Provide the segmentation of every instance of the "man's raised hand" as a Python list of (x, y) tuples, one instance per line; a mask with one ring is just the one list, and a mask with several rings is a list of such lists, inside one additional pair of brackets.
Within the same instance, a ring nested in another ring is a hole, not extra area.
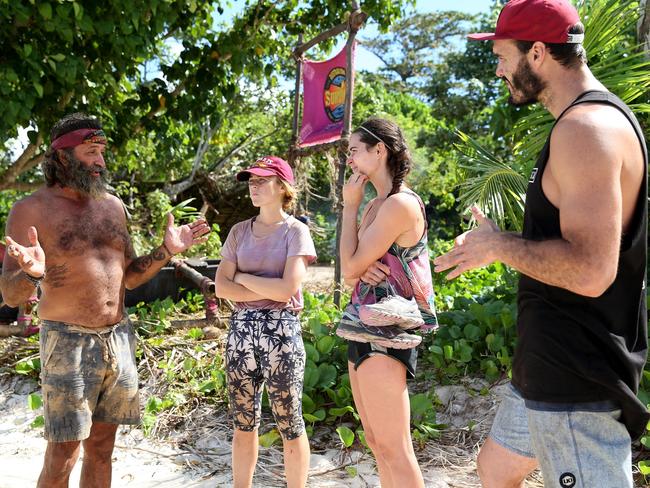
[(174, 226), (174, 217), (170, 212), (167, 216), (167, 221), (163, 243), (164, 247), (172, 254), (177, 254), (183, 252), (193, 245), (202, 243), (208, 240), (207, 234), (211, 231), (205, 219), (200, 218), (190, 223), (178, 227)]
[(498, 241), (502, 235), (497, 225), (486, 217), (478, 207), (472, 206), (471, 211), (478, 224), (477, 227), (456, 237), (454, 241), (454, 249), (434, 259), (435, 272), (439, 272), (454, 268), (447, 276), (447, 279), (452, 279), (467, 271), (482, 267), (490, 264), (496, 260), (496, 251), (498, 247)]
[(45, 272), (45, 254), (38, 240), (38, 234), (35, 227), (31, 226), (28, 230), (28, 237), (29, 245), (25, 246), (21, 245), (16, 242), (9, 236), (5, 236), (7, 247), (6, 251), (8, 255), (16, 260), (21, 269), (26, 273), (35, 278), (40, 278), (44, 276)]

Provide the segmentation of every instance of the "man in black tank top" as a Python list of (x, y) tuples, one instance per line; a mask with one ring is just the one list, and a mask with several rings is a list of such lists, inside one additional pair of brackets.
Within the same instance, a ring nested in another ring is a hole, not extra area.
[(488, 439), (479, 453), (478, 470), (484, 487), (521, 487), (526, 476), (539, 465), (547, 487), (632, 487), (631, 440), (640, 437), (650, 416), (636, 395), (647, 352), (646, 260), (647, 250), (647, 150), (640, 126), (628, 108), (593, 76), (586, 64), (586, 55), (581, 45), (584, 29), (574, 8), (567, 0), (511, 0), (500, 13), (495, 33), (469, 35), (472, 40), (494, 40), (493, 51), (499, 60), (496, 75), (504, 80), (510, 92), (510, 102), (517, 106), (540, 101), (557, 120), (530, 176), (522, 235), (502, 232), (477, 209), (471, 209), (480, 226), (456, 238), (454, 250), (435, 259), (436, 271), (451, 269), (448, 279), (498, 260), (521, 272), (518, 296), (518, 341), (513, 363), (513, 374)]

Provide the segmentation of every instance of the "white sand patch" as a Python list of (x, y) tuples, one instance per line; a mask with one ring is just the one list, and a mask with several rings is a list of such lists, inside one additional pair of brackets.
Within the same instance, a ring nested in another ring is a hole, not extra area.
[[(197, 438), (193, 446), (177, 447), (173, 438), (163, 443), (145, 438), (141, 430), (129, 427), (120, 427), (113, 456), (113, 487), (151, 488), (232, 486), (230, 467), (230, 440), (224, 437), (221, 431), (208, 432)], [(42, 464), (46, 445), (41, 429), (29, 426), (37, 416), (42, 414), (42, 408), (33, 411), (28, 408), (28, 395), (39, 390), (35, 381), (17, 377), (5, 379), (0, 385), (0, 488), (25, 488), (36, 484)], [(312, 453), (309, 486), (315, 488), (337, 488), (380, 487), (374, 461), (370, 455), (357, 451), (345, 452), (338, 449)], [(283, 486), (281, 479), (282, 468), (280, 451), (276, 448), (260, 449), (260, 460), (255, 477), (277, 477), (276, 483), (266, 481), (253, 483), (255, 487), (266, 488)], [(428, 488), (447, 488), (446, 476), (434, 470), (429, 470), (425, 472)], [(70, 487), (78, 486), (83, 456), (83, 451), (71, 474)], [(206, 466), (206, 458), (210, 460), (210, 466)], [(263, 462), (272, 459), (271, 463)]]
[[(147, 488), (232, 487), (231, 465), (230, 426), (223, 413), (219, 414), (203, 406), (185, 420), (183, 427), (171, 432), (164, 440), (146, 438), (140, 429), (125, 426), (119, 428), (113, 459), (113, 486)], [(417, 452), (427, 488), (463, 488), (481, 486), (475, 473), (474, 462), (477, 447), (476, 432), (466, 426), (473, 418), (482, 426), (489, 425), (495, 405), (494, 395), (477, 395), (474, 390), (469, 394), (460, 387), (436, 387), (436, 392), (446, 409), (440, 413), (439, 420), (454, 425), (455, 430), (446, 432), (442, 441), (429, 441), (424, 450)], [(23, 488), (35, 486), (41, 469), (46, 445), (41, 428), (34, 428), (29, 425), (43, 410), (30, 410), (28, 406), (28, 394), (39, 391), (37, 383), (28, 378), (4, 376), (0, 379), (0, 488)], [(325, 446), (324, 450), (313, 447), (308, 488), (380, 488), (379, 479), (374, 460), (370, 454), (357, 450), (344, 450), (335, 445), (334, 437), (313, 444)], [(284, 487), (281, 449), (274, 447), (267, 449), (261, 448), (253, 486), (257, 488)], [(83, 451), (71, 475), (70, 487), (78, 487)], [(474, 403), (479, 411), (468, 404)]]
[[(23, 488), (36, 485), (43, 461), (46, 446), (42, 427), (34, 428), (29, 426), (37, 416), (42, 414), (42, 408), (33, 411), (28, 408), (28, 394), (38, 391), (36, 382), (18, 377), (7, 379), (0, 383), (0, 474), (0, 488)], [(187, 471), (188, 453), (151, 440), (145, 439), (140, 430), (121, 426), (118, 433), (113, 459), (113, 487), (148, 487), (215, 486), (214, 481), (201, 480), (201, 476)], [(83, 451), (71, 475), (70, 486), (78, 486), (83, 456)]]

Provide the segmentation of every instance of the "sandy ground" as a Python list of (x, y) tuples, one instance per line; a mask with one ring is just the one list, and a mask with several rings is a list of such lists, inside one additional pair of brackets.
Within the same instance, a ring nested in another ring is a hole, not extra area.
[(329, 292), (333, 290), (334, 276), (334, 267), (326, 265), (312, 265), (308, 267), (308, 273), (302, 288), (315, 292)]
[[(113, 487), (220, 487), (233, 486), (230, 471), (230, 442), (226, 418), (220, 428), (206, 427), (189, 433), (178, 431), (163, 441), (145, 438), (141, 430), (130, 427), (119, 427), (113, 460)], [(28, 394), (39, 391), (36, 381), (22, 377), (5, 376), (0, 379), (0, 488), (21, 488), (35, 486), (40, 470), (46, 444), (40, 427), (34, 428), (29, 425), (42, 413), (42, 409), (30, 410), (28, 406)], [(333, 449), (312, 452), (309, 486), (318, 488), (379, 487), (374, 461), (368, 454), (355, 450)], [(464, 465), (444, 466), (444, 459), (449, 459), (443, 446), (436, 450), (418, 454), (428, 488), (440, 488), (478, 486), (478, 481), (473, 473), (473, 451), (466, 452)], [(462, 386), (440, 387), (437, 394), (444, 401), (448, 402), (446, 411), (441, 413), (440, 421), (449, 423), (450, 427), (463, 430), (476, 412), (468, 406), (468, 399), (476, 398)], [(284, 486), (281, 480), (281, 453), (277, 448), (261, 449), (254, 487), (267, 488)], [(70, 487), (78, 486), (83, 452), (72, 473)], [(484, 398), (485, 408), (492, 410), (493, 402), (491, 398)], [(188, 437), (192, 437), (192, 445), (187, 444)], [(442, 461), (433, 459), (441, 456)]]

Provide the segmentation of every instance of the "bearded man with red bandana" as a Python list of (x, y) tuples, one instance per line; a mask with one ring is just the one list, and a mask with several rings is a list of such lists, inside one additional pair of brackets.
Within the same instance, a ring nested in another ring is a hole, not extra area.
[(209, 228), (203, 218), (177, 228), (169, 214), (162, 243), (149, 254), (136, 258), (128, 231), (123, 204), (117, 197), (107, 192), (105, 154), (107, 139), (97, 118), (78, 113), (66, 116), (55, 124), (51, 131), (51, 142), (42, 167), (46, 184), (12, 206), (6, 226), (7, 251), (4, 258), (0, 286), (4, 300), (13, 307), (40, 290), (39, 316), (41, 320), (40, 348), (42, 393), (44, 403), (45, 437), (48, 442), (43, 468), (38, 483), (39, 487), (67, 487), (70, 474), (83, 444), (84, 454), (80, 486), (107, 487), (111, 485), (111, 458), (118, 424), (138, 424), (140, 415), (134, 332), (124, 306), (125, 288), (133, 289), (151, 279), (173, 256), (206, 239)]

